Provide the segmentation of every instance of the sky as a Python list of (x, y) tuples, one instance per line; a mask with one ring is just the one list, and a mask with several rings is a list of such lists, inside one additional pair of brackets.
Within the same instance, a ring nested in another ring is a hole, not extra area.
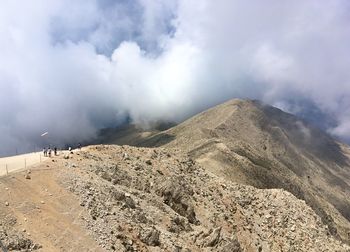
[[(322, 127), (334, 136), (350, 142), (350, 2), (346, 0), (268, 0), (264, 1), (224, 0), (133, 0), (49, 0), (1, 0), (0, 5), (0, 155), (7, 155), (39, 148), (44, 144), (53, 143), (59, 145), (88, 140), (95, 136), (99, 129), (114, 126), (127, 121), (147, 128), (159, 121), (179, 122), (196, 113), (231, 98), (241, 98), (258, 99), (292, 113), (304, 116)], [(48, 130), (48, 137), (44, 140), (40, 135)]]

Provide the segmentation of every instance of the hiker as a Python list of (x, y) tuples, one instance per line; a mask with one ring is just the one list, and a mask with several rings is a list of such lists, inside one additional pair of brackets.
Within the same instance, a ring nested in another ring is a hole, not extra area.
[(54, 147), (54, 155), (57, 156), (57, 147)]
[(49, 148), (48, 151), (48, 156), (51, 157), (51, 148)]
[(44, 157), (48, 156), (47, 155), (47, 149), (45, 147), (43, 150)]
[(78, 149), (80, 150), (82, 146), (81, 143), (78, 143)]

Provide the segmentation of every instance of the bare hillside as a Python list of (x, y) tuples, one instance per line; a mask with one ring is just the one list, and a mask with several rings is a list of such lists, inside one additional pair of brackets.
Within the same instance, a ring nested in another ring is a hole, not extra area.
[(330, 136), (292, 115), (275, 108), (256, 101), (232, 100), (201, 113), (177, 126), (153, 136), (144, 142), (144, 146), (163, 146), (180, 149), (187, 152), (204, 167), (215, 174), (227, 180), (254, 186), (260, 188), (282, 188), (292, 193), (297, 197), (304, 200), (321, 216), (324, 223), (328, 225), (332, 234), (349, 242), (350, 234), (350, 147), (333, 140)]
[(0, 179), (0, 215), (0, 240), (11, 251), (179, 251), (340, 251), (349, 252), (350, 248), (332, 236), (328, 227), (323, 224), (319, 216), (303, 201), (282, 189), (258, 189), (228, 181), (210, 172), (188, 156), (185, 152), (161, 148), (140, 148), (125, 146), (91, 146), (68, 156), (60, 156), (33, 167), (30, 173), (23, 172)]

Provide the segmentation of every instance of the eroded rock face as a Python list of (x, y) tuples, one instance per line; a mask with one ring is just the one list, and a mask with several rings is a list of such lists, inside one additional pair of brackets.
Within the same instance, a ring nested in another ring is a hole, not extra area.
[(181, 185), (181, 181), (172, 179), (165, 182), (158, 190), (159, 195), (163, 198), (163, 202), (172, 208), (176, 212), (182, 216), (187, 218), (190, 223), (194, 224), (198, 223), (194, 209), (190, 199), (190, 194), (194, 191), (190, 188), (187, 188), (183, 185)]

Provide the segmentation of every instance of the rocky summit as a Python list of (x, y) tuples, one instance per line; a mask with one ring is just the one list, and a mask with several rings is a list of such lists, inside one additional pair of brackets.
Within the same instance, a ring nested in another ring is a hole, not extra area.
[[(347, 226), (347, 217), (341, 209), (347, 209), (347, 202), (340, 200), (348, 194), (347, 188), (342, 186), (326, 187), (330, 178), (322, 161), (327, 160), (329, 172), (347, 184), (346, 155), (347, 146), (334, 142), (340, 149), (335, 149), (333, 154), (317, 156), (319, 151), (292, 138), (290, 128), (294, 129), (296, 137), (298, 132), (293, 124), (287, 125), (276, 119), (266, 120), (269, 109), (255, 102), (247, 101), (232, 101), (215, 108), (213, 114), (207, 111), (169, 130), (147, 135), (138, 145), (158, 145), (162, 147), (134, 147), (126, 145), (92, 145), (79, 150), (63, 153), (39, 164), (32, 166), (29, 171), (22, 171), (0, 178), (0, 245), (10, 251), (206, 251), (331, 251), (349, 252), (350, 248), (344, 236)], [(294, 160), (300, 167), (288, 166), (287, 160), (292, 162), (291, 150), (295, 154)], [(319, 134), (318, 138), (323, 144), (332, 139)], [(260, 124), (251, 124), (256, 115), (260, 120)], [(311, 137), (320, 131), (312, 128), (310, 132)], [(284, 139), (284, 149), (279, 145), (280, 137)], [(336, 195), (334, 202), (329, 200), (330, 195)], [(337, 160), (339, 152), (344, 156), (342, 160)], [(326, 188), (330, 190), (327, 195), (322, 194)], [(265, 141), (260, 141), (262, 131)], [(245, 131), (250, 135), (240, 135)], [(344, 176), (339, 176), (342, 168)], [(337, 193), (344, 187), (342, 194)], [(277, 134), (273, 139), (270, 134)]]

